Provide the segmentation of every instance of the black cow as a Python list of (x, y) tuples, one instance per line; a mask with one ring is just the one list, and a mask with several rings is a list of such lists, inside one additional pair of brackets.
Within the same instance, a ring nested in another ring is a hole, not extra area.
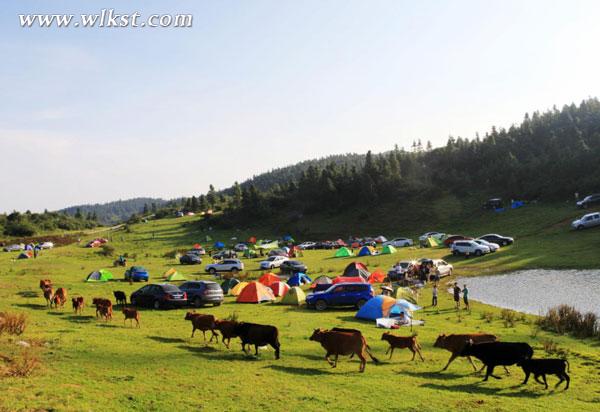
[(275, 349), (275, 359), (280, 359), (280, 344), (278, 338), (278, 330), (275, 326), (257, 324), (245, 322), (240, 322), (234, 326), (234, 334), (240, 337), (242, 344), (242, 349), (247, 355), (246, 345), (255, 345), (255, 355), (258, 355), (258, 347), (269, 345)]
[[(557, 387), (566, 379), (566, 385), (565, 390), (569, 389), (570, 378), (566, 371), (570, 371), (570, 369), (568, 361), (563, 359), (527, 359), (520, 361), (517, 365), (522, 367), (525, 374), (525, 379), (522, 384), (526, 384), (532, 372), (536, 381), (541, 384), (544, 384), (547, 390), (548, 386), (546, 378), (546, 374), (554, 374), (561, 380), (554, 386)], [(540, 375), (543, 379), (543, 382), (539, 381)]]
[(117, 304), (125, 305), (127, 304), (127, 300), (126, 295), (123, 291), (113, 291), (113, 294), (117, 302)]
[(493, 375), (493, 371), (496, 366), (509, 366), (531, 358), (533, 355), (533, 349), (527, 343), (515, 342), (487, 342), (474, 344), (470, 340), (462, 350), (460, 356), (474, 356), (484, 363), (487, 368), (484, 381), (488, 380), (489, 376), (499, 379), (501, 378)]

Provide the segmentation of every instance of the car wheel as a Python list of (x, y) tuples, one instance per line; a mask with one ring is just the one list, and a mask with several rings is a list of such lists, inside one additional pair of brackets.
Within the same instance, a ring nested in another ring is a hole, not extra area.
[(154, 309), (160, 309), (161, 307), (160, 301), (159, 300), (155, 300), (153, 304)]
[(236, 268), (232, 268), (231, 271), (231, 273), (235, 275), (238, 274), (239, 270)]
[(585, 228), (584, 227), (583, 225), (579, 225), (577, 228), (577, 230), (581, 230)]
[(319, 311), (323, 311), (323, 310), (327, 309), (327, 305), (326, 301), (322, 300), (317, 300), (315, 304), (315, 309)]
[(476, 256), (480, 256), (482, 255), (482, 251), (480, 250), (476, 250), (475, 253)]
[(202, 301), (200, 297), (196, 297), (193, 302), (195, 307), (197, 307), (198, 308), (202, 306)]
[(216, 274), (216, 270), (215, 268), (211, 268), (207, 271), (212, 275), (215, 275)]
[(357, 309), (360, 309), (367, 301), (364, 299), (360, 299), (357, 303), (356, 305)]
[(221, 302), (217, 302), (212, 305), (215, 307), (222, 305), (221, 304)]

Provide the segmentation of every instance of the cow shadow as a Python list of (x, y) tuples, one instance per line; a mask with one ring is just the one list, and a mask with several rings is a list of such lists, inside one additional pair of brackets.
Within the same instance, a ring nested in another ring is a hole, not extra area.
[(464, 375), (451, 372), (431, 371), (417, 372), (419, 371), (400, 371), (402, 372), (397, 372), (398, 374), (407, 375), (418, 378), (422, 378), (432, 380), (453, 380), (463, 378), (466, 376), (469, 376), (469, 374)]
[(263, 368), (269, 369), (290, 374), (299, 375), (309, 376), (324, 375), (331, 373), (322, 369), (313, 368), (297, 367), (278, 365), (268, 365)]
[(210, 346), (200, 346), (179, 345), (177, 348), (185, 350), (195, 355), (200, 356), (206, 359), (211, 360), (225, 360), (227, 361), (238, 360), (241, 358), (235, 353), (230, 352), (226, 352), (226, 347), (223, 352), (217, 348)]
[(33, 298), (40, 297), (39, 293), (34, 291), (21, 291), (16, 294), (19, 296), (25, 298)]
[(474, 393), (497, 396), (521, 398), (538, 398), (545, 395), (541, 393), (532, 392), (524, 388), (516, 392), (505, 392), (509, 389), (516, 389), (520, 387), (520, 385), (500, 388), (482, 386), (487, 382), (479, 381), (472, 384), (464, 384), (450, 385), (431, 383), (427, 383), (420, 385), (420, 387), (437, 390), (441, 390), (453, 392), (466, 393)]
[(99, 327), (108, 328), (117, 328), (117, 325), (106, 323), (99, 323), (95, 326)]
[(96, 319), (95, 316), (91, 315), (69, 315), (63, 318), (67, 320), (74, 323), (89, 323)]
[(160, 343), (183, 343), (187, 342), (183, 339), (179, 338), (174, 338), (158, 336), (148, 336), (148, 339), (150, 339)]
[(49, 307), (45, 304), (24, 303), (18, 303), (11, 305), (17, 307), (31, 309), (38, 310), (42, 310), (49, 309)]

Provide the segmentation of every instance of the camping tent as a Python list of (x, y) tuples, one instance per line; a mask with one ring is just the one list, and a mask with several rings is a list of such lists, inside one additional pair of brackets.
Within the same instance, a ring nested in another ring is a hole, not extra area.
[(347, 266), (344, 271), (342, 276), (347, 277), (353, 277), (360, 276), (364, 278), (366, 280), (370, 274), (364, 264), (359, 262), (353, 262)]
[(393, 254), (397, 252), (396, 248), (394, 246), (390, 245), (385, 245), (387, 246), (384, 246), (381, 253), (384, 254)]
[(273, 283), (276, 282), (280, 281), (280, 277), (272, 273), (265, 273), (265, 274), (261, 276), (258, 280), (259, 282), (268, 287)]
[(270, 284), (269, 287), (273, 292), (274, 296), (278, 297), (285, 296), (288, 292), (290, 290), (290, 286), (286, 283), (281, 281), (277, 281)]
[(89, 273), (86, 279), (86, 282), (106, 282), (113, 279), (113, 276), (111, 272), (103, 269), (102, 269)]
[(29, 253), (31, 252), (23, 252), (18, 255), (17, 259), (29, 259), (31, 257)]
[(238, 284), (232, 287), (229, 291), (230, 294), (234, 296), (238, 296), (249, 283), (247, 282), (239, 282)]
[(381, 269), (378, 269), (372, 273), (371, 274), (368, 278), (368, 282), (371, 283), (380, 283), (384, 282), (387, 276)]
[(223, 291), (224, 294), (226, 294), (234, 287), (241, 282), (238, 279), (234, 278), (229, 278), (231, 279), (227, 279), (222, 282), (221, 287)]
[(187, 280), (183, 275), (176, 271), (174, 271), (174, 272), (168, 275), (167, 275), (165, 279), (168, 281), (182, 281)]
[(374, 239), (376, 243), (383, 243), (388, 241), (388, 240), (385, 236), (381, 235), (379, 236), (378, 236)]
[(288, 234), (288, 235), (283, 236), (283, 240), (286, 242), (294, 242), (294, 240), (292, 236)]
[(339, 239), (335, 242), (335, 243), (340, 246), (344, 246), (343, 247), (347, 246), (346, 242), (344, 242), (341, 238)]
[(325, 275), (322, 275), (315, 279), (311, 285), (311, 288), (315, 288), (317, 284), (326, 284), (330, 285), (333, 283), (331, 278)]
[(269, 257), (274, 256), (282, 256), (287, 257), (288, 255), (288, 251), (287, 251), (282, 248), (283, 249), (274, 249), (270, 251), (269, 251), (268, 255)]
[(267, 302), (275, 300), (275, 297), (271, 289), (258, 282), (251, 282), (246, 285), (238, 296), (235, 302), (242, 303), (258, 303)]
[(427, 238), (428, 246), (431, 247), (435, 247), (440, 246), (440, 242), (435, 238), (430, 236), (430, 237)]
[(353, 256), (353, 252), (351, 250), (346, 247), (342, 247), (336, 251), (334, 255), (334, 257), (348, 257)]
[(363, 246), (359, 251), (357, 256), (367, 256), (376, 255), (377, 253), (376, 249), (371, 246)]
[(168, 270), (163, 274), (163, 278), (167, 278), (171, 275), (177, 272), (176, 269), (172, 268)]
[(225, 245), (223, 242), (219, 241), (216, 241), (218, 242), (215, 242), (213, 246), (214, 246), (214, 248), (218, 249), (222, 249), (226, 246)]
[(298, 306), (304, 304), (306, 299), (306, 296), (303, 290), (299, 287), (292, 287), (288, 292), (283, 298), (280, 303), (288, 305), (294, 305)]
[[(378, 295), (367, 301), (358, 311), (355, 316), (355, 317), (360, 319), (375, 320), (379, 318), (383, 318), (392, 317), (403, 312), (407, 315), (409, 315), (411, 310), (409, 308), (405, 303), (410, 303), (401, 299), (397, 300), (388, 296)], [(421, 309), (413, 305), (416, 309)]]
[(279, 246), (278, 242), (277, 241), (273, 241), (269, 243), (262, 243), (262, 240), (261, 243), (256, 246), (259, 249), (263, 249), (265, 250), (278, 248)]
[(304, 284), (308, 284), (312, 282), (312, 280), (306, 274), (302, 273), (299, 272), (291, 276), (287, 282), (288, 286), (300, 286)]
[(367, 282), (364, 277), (358, 276), (353, 277), (343, 276), (338, 276), (332, 280), (332, 284), (345, 283), (367, 283)]

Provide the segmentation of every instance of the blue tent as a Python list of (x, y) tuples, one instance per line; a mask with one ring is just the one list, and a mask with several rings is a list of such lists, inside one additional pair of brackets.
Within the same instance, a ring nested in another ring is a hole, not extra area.
[(292, 236), (288, 234), (288, 235), (283, 236), (283, 240), (286, 241), (293, 241), (293, 240)]
[(363, 246), (358, 253), (357, 257), (358, 256), (368, 256), (373, 255), (372, 249), (371, 248), (367, 246)]
[(301, 273), (296, 273), (288, 279), (287, 284), (292, 287), (295, 286), (301, 286), (304, 284), (308, 284), (312, 282), (311, 278), (306, 275), (307, 274)]
[(218, 241), (214, 243), (214, 247), (217, 249), (223, 249), (225, 246), (223, 242), (219, 241)]
[(378, 295), (367, 301), (358, 311), (355, 316), (357, 318), (371, 320), (375, 320), (379, 318), (384, 318), (395, 317), (404, 312), (405, 316), (409, 317), (411, 311), (420, 309), (421, 308), (403, 299), (399, 299), (397, 300), (388, 296)]

